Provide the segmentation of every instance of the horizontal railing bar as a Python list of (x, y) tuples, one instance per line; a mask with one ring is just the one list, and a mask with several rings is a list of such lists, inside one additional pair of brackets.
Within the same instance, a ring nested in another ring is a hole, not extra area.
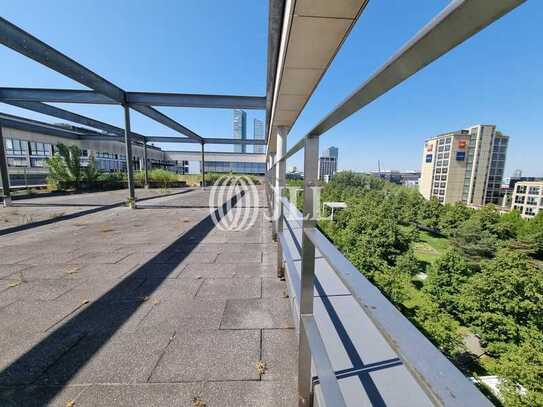
[(313, 315), (302, 315), (301, 319), (303, 327), (299, 329), (304, 329), (311, 353), (312, 358), (314, 363), (319, 381), (322, 390), (321, 395), (326, 407), (339, 407), (346, 406), (346, 404), (333, 368), (317, 325)]
[(373, 101), (452, 49), (460, 44), (525, 1), (526, 0), (455, 0), (425, 26), (374, 74), (355, 91), (341, 103), (290, 149), (280, 160), (286, 160), (304, 147), (305, 139), (312, 135), (321, 135)]
[(357, 270), (325, 236), (315, 228), (305, 228), (304, 233), (321, 253), (357, 302), (362, 308), (406, 366), (412, 373), (421, 386), (434, 401), (437, 405), (452, 406), (492, 406), (489, 400), (399, 311), (367, 278)]

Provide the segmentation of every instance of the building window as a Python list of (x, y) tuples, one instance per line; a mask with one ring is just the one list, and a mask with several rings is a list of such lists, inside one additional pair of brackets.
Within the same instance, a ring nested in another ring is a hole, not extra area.
[(531, 216), (535, 215), (535, 209), (532, 207), (526, 207), (524, 213), (526, 215)]
[(13, 139), (8, 139), (10, 138), (6, 139), (6, 153), (9, 155), (26, 155), (28, 150), (28, 142), (23, 140)]
[(451, 137), (449, 137), (445, 139), (445, 143), (448, 144), (452, 143), (451, 142)]
[(516, 188), (516, 192), (521, 194), (525, 194), (527, 190), (527, 187), (523, 185), (517, 185)]
[(527, 199), (526, 204), (531, 205), (537, 205), (537, 198), (532, 196), (528, 196)]
[(540, 191), (540, 187), (529, 187), (528, 193), (532, 195), (539, 195)]
[(36, 142), (31, 142), (30, 145), (30, 154), (34, 156), (51, 156), (52, 148), (51, 144), (42, 143)]

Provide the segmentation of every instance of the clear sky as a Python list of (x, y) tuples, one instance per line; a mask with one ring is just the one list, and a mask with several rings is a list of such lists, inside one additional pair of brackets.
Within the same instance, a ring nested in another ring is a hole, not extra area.
[[(2, 0), (1, 15), (126, 90), (253, 95), (264, 95), (266, 78), (267, 0), (158, 0), (154, 1), (102, 0)], [(511, 137), (507, 160), (506, 176), (518, 167), (526, 175), (543, 176), (543, 25), (543, 1), (529, 1), (322, 136), (321, 147), (339, 146), (339, 169), (367, 170), (376, 168), (378, 158), (385, 169), (419, 169), (423, 140), (436, 134), (477, 124), (496, 124), (498, 128)], [(449, 2), (443, 0), (371, 0), (325, 77), (290, 133), (289, 144), (293, 144), (380, 66), (440, 10)], [(4, 47), (0, 47), (0, 86), (82, 88), (82, 86)], [(232, 110), (160, 108), (166, 113), (205, 137), (232, 137)], [(63, 105), (62, 107), (122, 126), (122, 110), (112, 106)], [(133, 130), (149, 135), (176, 135), (173, 131), (133, 112)], [(0, 104), (0, 111), (51, 122), (57, 120)], [(263, 112), (248, 111), (248, 133), (252, 135), (252, 118), (264, 118)], [(298, 154), (287, 165), (299, 165), (301, 160)], [(215, 150), (231, 150), (230, 146), (216, 146)]]

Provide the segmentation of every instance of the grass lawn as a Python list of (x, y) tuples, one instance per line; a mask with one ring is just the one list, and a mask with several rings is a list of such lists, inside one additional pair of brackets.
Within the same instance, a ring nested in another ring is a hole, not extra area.
[(450, 247), (450, 243), (447, 238), (441, 237), (434, 235), (429, 232), (425, 231), (420, 231), (420, 237), (419, 241), (413, 243), (413, 248), (415, 252), (417, 259), (428, 264), (432, 264), (440, 255)]

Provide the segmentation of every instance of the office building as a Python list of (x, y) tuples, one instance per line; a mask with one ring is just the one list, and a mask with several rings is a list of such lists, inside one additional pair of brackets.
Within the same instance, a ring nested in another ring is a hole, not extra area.
[(477, 125), (466, 129), (442, 134), (426, 140), (424, 147), (419, 191), (427, 200), (434, 196), (442, 203), (462, 202), (469, 206), (480, 207), (487, 203), (501, 204), (502, 192), (500, 188), (503, 176), (507, 147), (509, 138), (496, 130), (495, 125)]
[(540, 210), (543, 210), (543, 181), (520, 181), (515, 184), (512, 202), (512, 209), (518, 210), (523, 218), (532, 218), (537, 215)]
[(333, 146), (324, 150), (319, 159), (319, 163), (318, 176), (319, 180), (327, 182), (335, 175), (337, 171), (338, 153), (338, 148)]
[[(253, 126), (253, 138), (256, 140), (263, 140), (265, 139), (264, 130), (264, 125), (263, 121), (258, 119), (254, 119)], [(259, 154), (264, 154), (265, 152), (265, 145), (254, 145), (254, 149), (253, 152)]]
[(414, 187), (418, 185), (421, 175), (420, 171), (414, 171), (384, 170), (379, 171), (372, 171), (368, 174), (386, 180), (393, 183), (410, 187)]
[[(239, 139), (243, 140), (247, 139), (247, 116), (245, 111), (236, 109), (233, 112), (233, 139)], [(239, 153), (246, 153), (246, 145), (234, 145), (234, 152)]]
[[(6, 114), (0, 114), (10, 185), (14, 187), (45, 185), (48, 172), (45, 160), (57, 152), (57, 144), (76, 145), (81, 149), (81, 166), (86, 166), (91, 156), (95, 157), (97, 169), (102, 172), (125, 172), (127, 167), (124, 138), (102, 136), (98, 139), (89, 135), (87, 129), (66, 124), (51, 124)], [(149, 169), (161, 168), (181, 174), (201, 173), (201, 151), (165, 151), (155, 145), (147, 144), (147, 165)], [(264, 174), (266, 167), (264, 154), (224, 153), (206, 152), (206, 172), (244, 173), (258, 175)], [(144, 168), (144, 151), (142, 143), (132, 143), (133, 168), (138, 171)]]

